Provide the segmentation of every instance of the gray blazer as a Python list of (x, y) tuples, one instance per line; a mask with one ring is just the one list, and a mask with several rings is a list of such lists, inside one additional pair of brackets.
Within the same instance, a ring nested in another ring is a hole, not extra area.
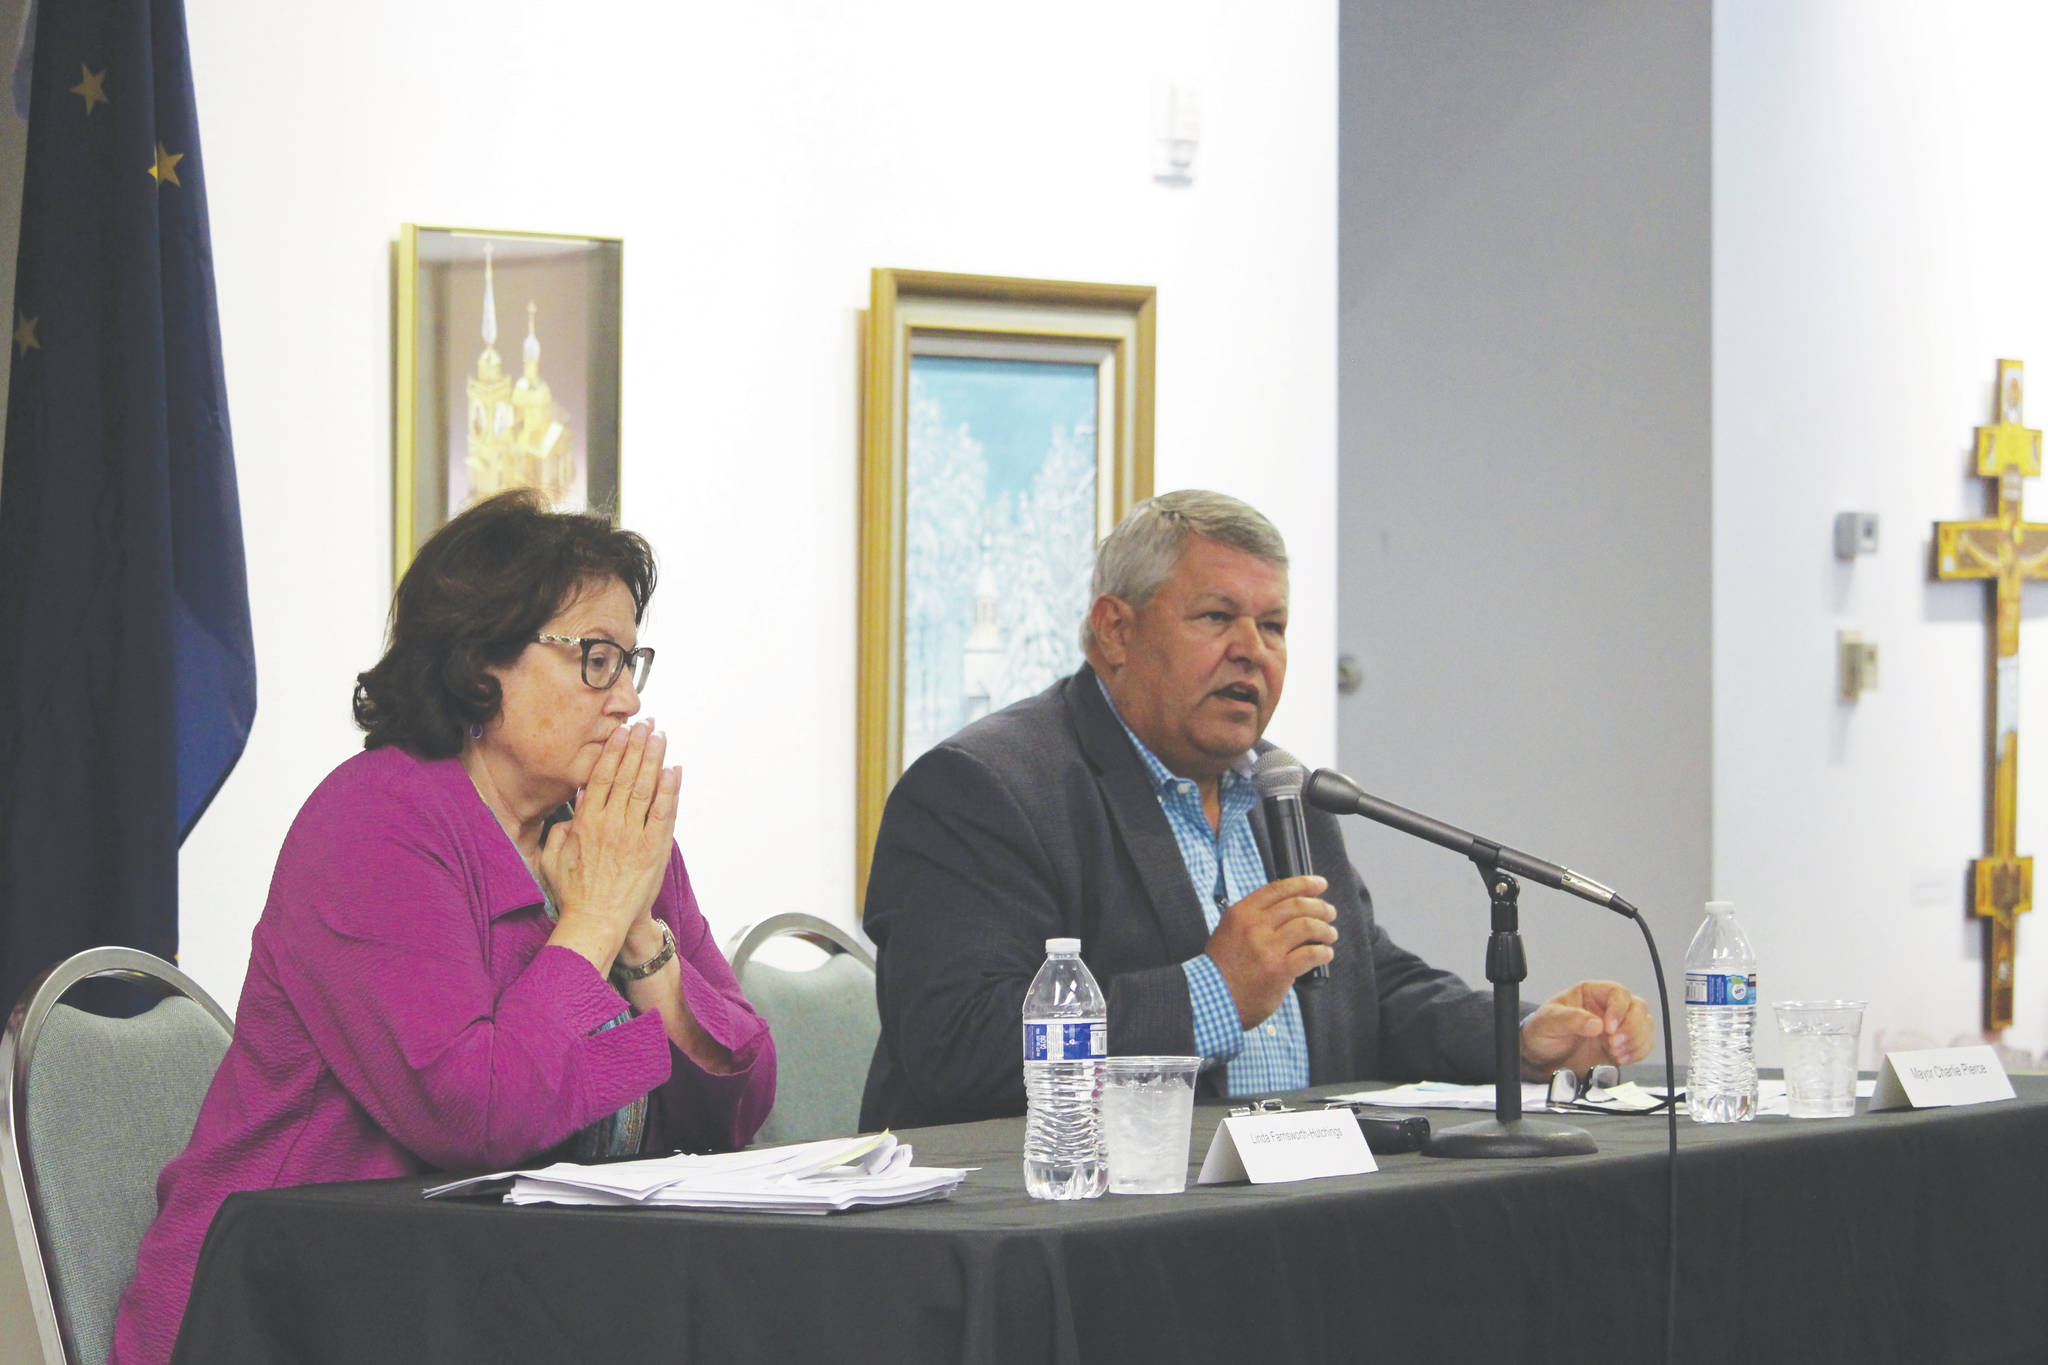
[[(1079, 937), (1085, 960), (1106, 993), (1111, 1054), (1187, 1054), (1194, 1051), (1192, 1010), (1182, 963), (1204, 952), (1209, 933), (1203, 909), (1143, 764), (1087, 666), (1041, 693), (976, 722), (918, 759), (897, 783), (885, 808), (866, 895), (864, 929), (879, 947), (877, 990), (882, 1027), (861, 1106), (862, 1130), (956, 1122), (1023, 1113), (1020, 1009), (1049, 937)], [(1379, 1079), (1491, 1079), (1492, 998), (1396, 946), (1375, 923), (1369, 895), (1350, 863), (1334, 816), (1311, 810), (1307, 819), (1312, 866), (1328, 879), (1340, 937), (1329, 982), (1299, 985), (1312, 1084)], [(1201, 1094), (1220, 1094), (1221, 1067), (1203, 1073)], [(1262, 811), (1253, 810), (1254, 833), (1271, 864)]]

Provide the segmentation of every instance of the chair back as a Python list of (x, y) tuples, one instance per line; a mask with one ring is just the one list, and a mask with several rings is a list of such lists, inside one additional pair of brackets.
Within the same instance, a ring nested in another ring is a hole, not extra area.
[[(803, 913), (777, 915), (742, 930), (729, 944), (728, 956), (746, 996), (771, 1027), (777, 1053), (777, 1092), (774, 1107), (755, 1140), (758, 1145), (770, 1145), (855, 1134), (867, 1069), (880, 1031), (873, 950), (855, 932)], [(789, 939), (811, 944), (810, 950), (790, 950)]]
[[(156, 1212), (155, 1184), (161, 1169), (188, 1143), (203, 1098), (227, 1047), (232, 1027), (228, 1017), (193, 980), (157, 957), (124, 947), (83, 951), (51, 969), (28, 988), (8, 1019), (0, 1046), (0, 1173), (45, 1365), (102, 1365), (108, 1356), (119, 1299), (134, 1272), (137, 1247)], [(139, 982), (161, 998), (134, 1018), (106, 1018), (60, 1002), (82, 980), (110, 976)]]

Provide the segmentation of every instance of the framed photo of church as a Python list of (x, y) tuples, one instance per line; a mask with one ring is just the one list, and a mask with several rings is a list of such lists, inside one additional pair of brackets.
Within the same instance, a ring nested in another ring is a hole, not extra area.
[(566, 510), (619, 509), (622, 243), (614, 238), (405, 225), (396, 248), (394, 542), (395, 574), (402, 574), (421, 544), (454, 514), (483, 496), (519, 485), (542, 489), (552, 504)]
[(866, 324), (857, 796), (857, 895), (862, 895), (887, 793), (907, 764), (968, 722), (1040, 690), (1080, 665), (1079, 628), (1088, 607), (1094, 545), (1132, 504), (1151, 494), (1156, 292), (1154, 288), (875, 269)]

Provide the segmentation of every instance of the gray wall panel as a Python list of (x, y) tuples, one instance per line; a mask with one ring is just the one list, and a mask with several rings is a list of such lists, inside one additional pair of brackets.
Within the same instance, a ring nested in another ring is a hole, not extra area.
[[(1365, 687), (1339, 705), (1340, 764), (1371, 791), (1605, 880), (1645, 908), (1673, 985), (1710, 879), (1710, 6), (1705, 0), (1649, 5), (1481, 0), (1376, 0), (1343, 6), (1340, 100), (1340, 646), (1364, 665)], [(1479, 983), (1488, 924), (1484, 890), (1469, 863), (1356, 821), (1351, 847), (1397, 940)], [(1522, 897), (1534, 999), (1584, 976), (1617, 976), (1648, 995), (1653, 979), (1638, 933), (1618, 918), (1543, 888)]]

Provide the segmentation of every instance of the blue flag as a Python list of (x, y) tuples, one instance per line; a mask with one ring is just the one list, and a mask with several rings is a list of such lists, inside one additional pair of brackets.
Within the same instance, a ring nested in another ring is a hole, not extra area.
[(44, 0), (34, 22), (30, 122), (12, 327), (10, 384), (0, 503), (0, 1010), (45, 968), (83, 947), (120, 943), (171, 958), (178, 944), (177, 850), (241, 754), (255, 710), (254, 651), (216, 311), (205, 189), (182, 0)]

